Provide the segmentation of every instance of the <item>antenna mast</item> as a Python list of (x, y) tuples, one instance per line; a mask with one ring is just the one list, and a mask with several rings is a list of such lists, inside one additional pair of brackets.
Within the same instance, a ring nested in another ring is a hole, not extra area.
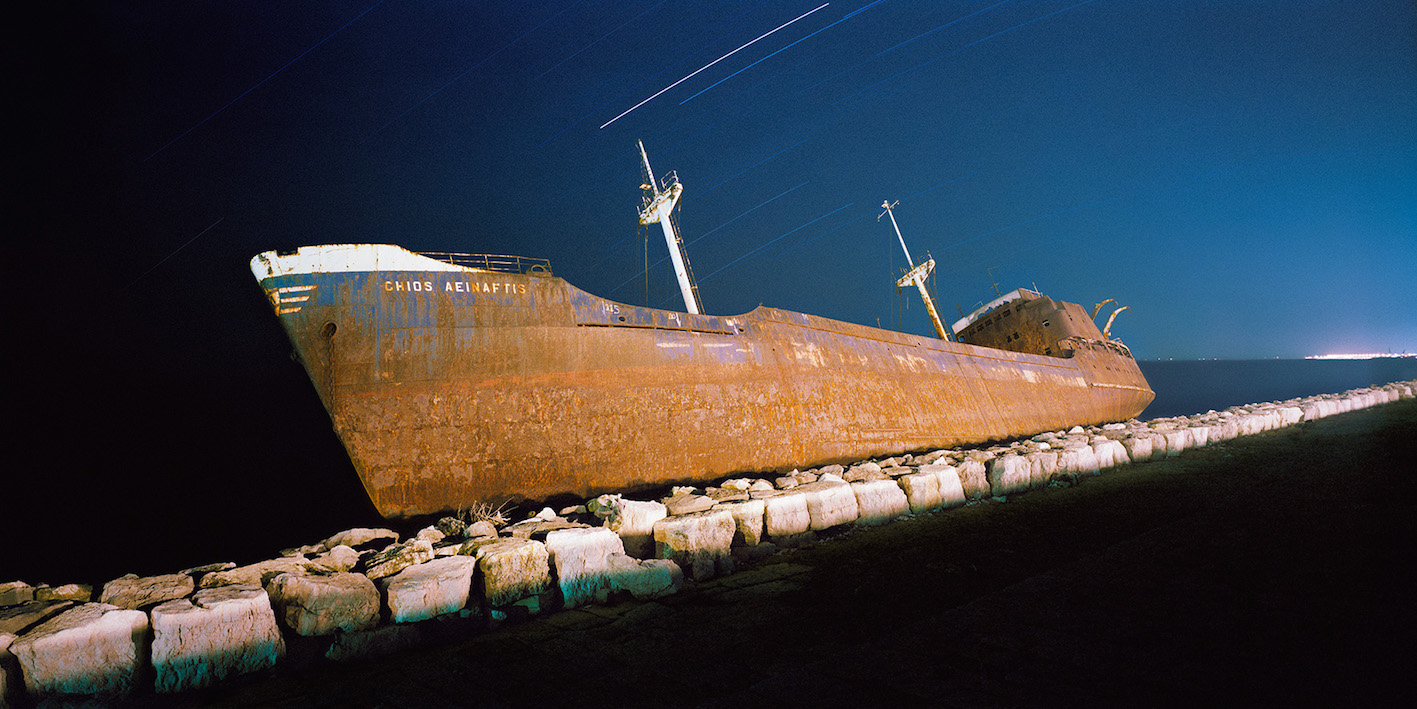
[(929, 258), (917, 266), (913, 261), (902, 237), (892, 211), (899, 201), (892, 203), (887, 199), (882, 206), (885, 211), (877, 217), (889, 215), (891, 222), (908, 262), (912, 266), (911, 270), (895, 282), (899, 288), (912, 283), (917, 287), (929, 314), (938, 337), (945, 340), (950, 340), (941, 322), (924, 282), (935, 266), (934, 258)]
[(637, 142), (642, 160), (645, 182), (640, 188), (645, 191), (642, 207), (639, 212), (639, 224), (644, 225), (658, 223), (662, 226), (674, 270), (684, 300), (686, 312), (698, 315), (702, 310), (696, 286), (693, 281), (682, 242), (673, 223), (672, 212), (680, 197), (683, 189), (675, 172), (671, 171), (665, 177), (662, 185), (655, 180), (642, 140)]

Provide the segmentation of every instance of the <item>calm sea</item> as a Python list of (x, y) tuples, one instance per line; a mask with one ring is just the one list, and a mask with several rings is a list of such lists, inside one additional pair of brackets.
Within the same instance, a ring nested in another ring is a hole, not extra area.
[(1157, 396), (1139, 418), (1143, 420), (1200, 413), (1241, 405), (1337, 392), (1396, 381), (1417, 379), (1417, 358), (1385, 358), (1365, 360), (1224, 360), (1140, 361), (1139, 365)]

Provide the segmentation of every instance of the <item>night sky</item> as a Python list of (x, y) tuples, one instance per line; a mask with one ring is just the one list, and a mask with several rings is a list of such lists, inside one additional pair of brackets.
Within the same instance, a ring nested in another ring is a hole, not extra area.
[[(946, 319), (1020, 285), (1087, 306), (1111, 297), (1129, 307), (1112, 329), (1141, 358), (1254, 358), (1417, 350), (1417, 14), (1411, 2), (1086, 1), (870, 2), (420, 2), (267, 2), (75, 3), (21, 28), (12, 169), (11, 346), (19, 350), (20, 468), (35, 474), (83, 469), (99, 492), (138, 481), (157, 487), (209, 479), (224, 458), (249, 460), (298, 421), (329, 427), (247, 265), (258, 251), (326, 243), (394, 243), (413, 250), (513, 254), (550, 259), (554, 272), (586, 291), (623, 302), (681, 309), (660, 232), (638, 228), (640, 138), (658, 174), (674, 169), (685, 185), (679, 220), (707, 312), (736, 315), (761, 304), (928, 335), (932, 330), (916, 297), (893, 286), (906, 262), (879, 205), (889, 198), (912, 253), (937, 259), (937, 301)], [(339, 455), (330, 437), (267, 456), (277, 470)], [(238, 419), (248, 427), (216, 441), (210, 432)], [(273, 411), (269, 391), (293, 392)], [(142, 475), (148, 457), (166, 476)]]

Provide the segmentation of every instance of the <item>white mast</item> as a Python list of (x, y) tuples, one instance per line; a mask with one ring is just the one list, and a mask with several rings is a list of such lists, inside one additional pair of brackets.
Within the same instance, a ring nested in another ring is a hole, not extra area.
[(693, 283), (682, 241), (677, 233), (671, 216), (683, 189), (674, 171), (666, 174), (663, 188), (654, 178), (642, 141), (637, 141), (642, 159), (646, 181), (640, 188), (646, 191), (638, 222), (642, 225), (649, 225), (658, 222), (662, 226), (674, 270), (688, 313), (699, 314), (702, 310), (696, 287)]
[(911, 270), (897, 281), (897, 287), (903, 287), (908, 284), (912, 283), (917, 287), (929, 314), (938, 337), (945, 340), (952, 339), (947, 335), (924, 283), (935, 264), (933, 258), (929, 258), (918, 266), (914, 264), (893, 215), (892, 209), (898, 202), (892, 203), (887, 200), (881, 205), (885, 210), (880, 216), (889, 215), (891, 222), (908, 262), (911, 266)]

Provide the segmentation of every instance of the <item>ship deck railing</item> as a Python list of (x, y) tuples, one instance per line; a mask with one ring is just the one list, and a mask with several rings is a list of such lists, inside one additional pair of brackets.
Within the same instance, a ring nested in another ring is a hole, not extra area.
[(551, 268), (549, 259), (533, 258), (512, 255), (474, 254), (451, 252), (418, 252), (420, 255), (447, 263), (496, 272), (521, 274), (534, 273), (545, 275), (551, 275)]

